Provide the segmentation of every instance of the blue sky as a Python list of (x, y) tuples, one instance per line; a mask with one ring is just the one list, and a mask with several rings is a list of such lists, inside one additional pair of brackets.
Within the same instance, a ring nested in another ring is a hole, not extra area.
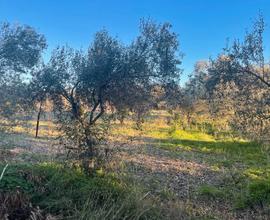
[(0, 0), (0, 22), (7, 21), (14, 23), (27, 24), (31, 25), (46, 36), (49, 47), (45, 55), (47, 57), (51, 50), (58, 45), (62, 45), (67, 44), (76, 48), (87, 48), (95, 32), (103, 28), (108, 29), (111, 34), (119, 37), (123, 42), (128, 43), (138, 34), (138, 26), (140, 18), (151, 18), (158, 22), (170, 22), (173, 26), (173, 30), (178, 33), (181, 47), (181, 51), (185, 54), (182, 66), (184, 70), (183, 82), (188, 74), (192, 71), (194, 63), (198, 60), (208, 59), (211, 55), (213, 57), (219, 53), (226, 43), (226, 39), (241, 38), (244, 34), (246, 29), (250, 27), (260, 10), (261, 11), (268, 26), (265, 35), (265, 41), (267, 54), (270, 58), (270, 0), (132, 0), (26, 0)]

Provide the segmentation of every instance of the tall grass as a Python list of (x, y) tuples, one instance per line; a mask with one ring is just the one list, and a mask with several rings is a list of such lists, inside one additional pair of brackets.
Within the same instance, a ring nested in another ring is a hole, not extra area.
[(94, 177), (88, 177), (78, 170), (69, 169), (60, 164), (40, 164), (35, 166), (23, 165), (12, 165), (7, 169), (5, 177), (0, 183), (0, 192), (2, 195), (15, 193), (19, 190), (22, 195), (26, 195), (30, 200), (34, 207), (38, 207), (45, 212), (55, 216), (59, 216), (59, 219), (89, 220), (94, 219), (160, 219), (161, 215), (154, 202), (150, 199), (140, 190), (130, 188), (112, 175), (97, 175)]

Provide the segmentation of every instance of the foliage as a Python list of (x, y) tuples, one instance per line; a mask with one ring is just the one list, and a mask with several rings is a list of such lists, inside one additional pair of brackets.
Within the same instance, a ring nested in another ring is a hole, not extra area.
[[(207, 62), (199, 62), (195, 65), (194, 72), (184, 88), (183, 103), (179, 105), (181, 110), (186, 112), (189, 128), (193, 124), (201, 126), (203, 121), (214, 126), (211, 133), (218, 136), (221, 131), (231, 132), (234, 135), (255, 140), (268, 141), (270, 123), (269, 112), (270, 107), (269, 103), (269, 85), (270, 69), (265, 58), (265, 53), (263, 40), (263, 36), (265, 24), (262, 15), (255, 22), (252, 30), (246, 33), (243, 41), (235, 40), (232, 45), (227, 46), (218, 57)], [(213, 130), (216, 130), (214, 134)]]
[(15, 25), (13, 26), (8, 23), (4, 23), (0, 28), (0, 119), (2, 120), (8, 117), (10, 121), (15, 113), (22, 112), (25, 106), (25, 101), (27, 98), (27, 77), (31, 71), (35, 68), (40, 61), (41, 57), (41, 53), (46, 47), (46, 42), (44, 36), (36, 32), (33, 28), (29, 26)]
[[(177, 53), (178, 47), (177, 35), (171, 31), (171, 25), (167, 24), (158, 24), (148, 21), (142, 21), (140, 29), (140, 35), (129, 45), (124, 45), (116, 38), (111, 37), (107, 31), (103, 30), (96, 34), (93, 42), (89, 48), (87, 54), (80, 51), (75, 51), (70, 48), (57, 48), (53, 53), (49, 64), (40, 71), (34, 79), (37, 81), (41, 88), (49, 94), (49, 98), (53, 101), (55, 113), (60, 129), (71, 143), (72, 149), (75, 148), (80, 152), (80, 156), (86, 155), (90, 159), (92, 164), (94, 158), (97, 153), (97, 144), (106, 137), (106, 132), (109, 127), (109, 118), (113, 116), (111, 112), (120, 111), (124, 112), (128, 109), (137, 113), (138, 123), (139, 128), (142, 121), (143, 116), (148, 110), (152, 108), (155, 101), (152, 91), (155, 86), (165, 87), (169, 84), (176, 82), (179, 76), (178, 64), (180, 63)], [(85, 168), (87, 171), (89, 162), (85, 161)]]

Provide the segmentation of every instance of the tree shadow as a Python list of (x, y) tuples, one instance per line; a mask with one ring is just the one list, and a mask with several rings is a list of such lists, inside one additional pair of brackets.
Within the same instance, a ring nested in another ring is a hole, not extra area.
[(166, 138), (168, 139), (151, 138), (148, 137), (144, 139), (148, 143), (160, 144), (164, 146), (165, 147), (166, 145), (168, 149), (174, 150), (178, 148), (183, 148), (183, 150), (188, 149), (192, 151), (204, 152), (215, 153), (219, 154), (222, 153), (254, 153), (258, 151), (258, 148), (261, 148), (261, 145), (255, 142), (232, 141), (206, 141), (192, 140), (186, 139)]
[(172, 155), (182, 156), (187, 158), (192, 157), (193, 159), (204, 160), (212, 162), (219, 164), (224, 164), (230, 166), (235, 163), (239, 163), (252, 166), (263, 166), (269, 164), (268, 159), (270, 155), (269, 150), (265, 149), (263, 145), (255, 142), (233, 141), (204, 141), (183, 139), (171, 138), (162, 139), (158, 138), (153, 138), (145, 137), (145, 143), (153, 146), (157, 148), (165, 150)]

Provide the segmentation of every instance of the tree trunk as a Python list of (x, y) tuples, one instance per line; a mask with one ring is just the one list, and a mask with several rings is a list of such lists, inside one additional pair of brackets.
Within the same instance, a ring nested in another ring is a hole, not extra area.
[(136, 126), (137, 131), (138, 130), (142, 130), (143, 118), (142, 114), (139, 112), (137, 113)]
[(42, 110), (42, 102), (40, 102), (40, 105), (37, 117), (36, 126), (36, 131), (35, 138), (37, 138), (38, 137), (39, 127), (40, 118)]
[(191, 129), (191, 119), (190, 112), (187, 113), (187, 118), (188, 128)]
[(84, 142), (86, 143), (87, 149), (82, 153), (81, 153), (79, 157), (80, 157), (83, 171), (88, 175), (91, 176), (95, 173), (96, 167), (96, 156), (94, 151), (95, 141), (89, 137), (88, 136), (90, 133), (88, 129), (90, 128), (86, 128), (84, 129), (85, 137)]
[(82, 159), (82, 166), (83, 170), (87, 175), (91, 176), (95, 173), (96, 167), (96, 160), (93, 149), (93, 146), (92, 146), (87, 150), (88, 151), (82, 154), (84, 155), (81, 155)]
[(121, 127), (122, 126), (124, 125), (124, 121), (125, 117), (124, 114), (121, 114), (119, 119)]

